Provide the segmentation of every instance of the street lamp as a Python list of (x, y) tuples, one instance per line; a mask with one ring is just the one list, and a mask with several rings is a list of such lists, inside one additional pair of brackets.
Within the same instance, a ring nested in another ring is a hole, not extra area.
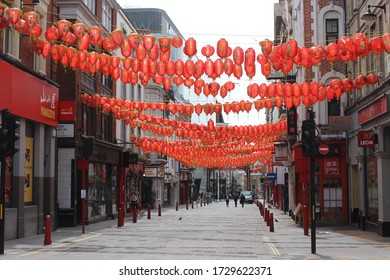
[(361, 19), (364, 20), (368, 21), (372, 21), (376, 20), (377, 16), (376, 14), (372, 13), (370, 8), (373, 7), (379, 8), (384, 10), (384, 13), (386, 13), (386, 9), (385, 5), (378, 5), (374, 6), (372, 5), (368, 5), (368, 11), (362, 15)]

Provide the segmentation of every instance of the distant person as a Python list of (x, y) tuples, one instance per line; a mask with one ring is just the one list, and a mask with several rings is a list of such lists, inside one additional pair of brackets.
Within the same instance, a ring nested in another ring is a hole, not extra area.
[(245, 200), (245, 196), (242, 194), (241, 193), (240, 199), (240, 203), (242, 206), (243, 208), (244, 206)]
[(226, 206), (229, 207), (229, 197), (230, 196), (226, 195)]
[(131, 196), (131, 206), (133, 210), (137, 210), (136, 209), (138, 205), (138, 196), (137, 192), (133, 191), (132, 195)]
[(237, 207), (238, 198), (239, 198), (238, 194), (236, 193), (235, 192), (234, 197), (235, 207)]

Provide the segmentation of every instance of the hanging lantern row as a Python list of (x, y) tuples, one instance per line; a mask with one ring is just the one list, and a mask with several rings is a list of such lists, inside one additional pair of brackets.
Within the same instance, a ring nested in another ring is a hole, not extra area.
[[(292, 97), (306, 97), (310, 95), (318, 96), (320, 101), (324, 100), (327, 96), (327, 85), (314, 82), (303, 82), (302, 84), (294, 83), (293, 84), (287, 83), (278, 82), (274, 83), (268, 84), (263, 83), (259, 85), (255, 83), (248, 85), (247, 90), (248, 97), (255, 98), (259, 97), (271, 99), (277, 97), (291, 98)], [(357, 76), (354, 80), (348, 78), (344, 79), (332, 79), (329, 84), (329, 87), (335, 91), (335, 95), (330, 95), (327, 99), (340, 98), (341, 94), (350, 92), (353, 89), (361, 89), (361, 87), (367, 84), (373, 85), (379, 82), (379, 76), (372, 73), (366, 76), (362, 75)]]
[(373, 37), (369, 39), (362, 33), (356, 33), (353, 37), (344, 36), (338, 39), (337, 43), (331, 43), (325, 46), (317, 45), (308, 48), (304, 47), (300, 48), (296, 40), (291, 39), (280, 45), (274, 46), (273, 41), (265, 40), (260, 42), (262, 53), (255, 57), (261, 66), (261, 71), (264, 76), (268, 77), (273, 69), (276, 71), (281, 71), (286, 74), (291, 71), (294, 65), (308, 68), (317, 65), (323, 61), (327, 61), (333, 63), (338, 60), (346, 62), (350, 61), (354, 61), (358, 58), (364, 57), (370, 54), (378, 55), (385, 51), (390, 54), (390, 33), (386, 33), (381, 37)]
[[(184, 104), (131, 101), (128, 100), (102, 97), (98, 94), (90, 95), (85, 93), (80, 96), (81, 102), (96, 108), (101, 107), (105, 113), (113, 112), (117, 119), (124, 119), (127, 117), (133, 119), (137, 117), (138, 113), (150, 109), (163, 111), (168, 110), (173, 114), (184, 114), (191, 115), (195, 112), (198, 115), (205, 113), (206, 115), (219, 114), (223, 111), (227, 114), (231, 112), (235, 113), (246, 112), (250, 112), (253, 107), (258, 111), (264, 108), (270, 109), (274, 106), (281, 108), (284, 104), (287, 108), (296, 107), (302, 104), (306, 106), (326, 99), (330, 101), (335, 98), (339, 99), (343, 93), (347, 93), (354, 89), (358, 89), (367, 84), (375, 84), (379, 81), (379, 77), (373, 73), (366, 76), (360, 75), (353, 80), (349, 79), (333, 79), (328, 86), (314, 82), (309, 83), (305, 82), (301, 84), (296, 83), (292, 84), (288, 83), (283, 84), (279, 82), (267, 85), (263, 83), (262, 85), (252, 84), (248, 86), (248, 96), (252, 98), (262, 97), (252, 102), (242, 100), (239, 102), (235, 101), (222, 104), (220, 103), (213, 104), (209, 103), (203, 105), (199, 104), (194, 105), (190, 104)], [(148, 118), (154, 118), (152, 115)], [(157, 116), (157, 121), (162, 122), (160, 121)]]
[[(266, 163), (270, 163), (272, 159), (273, 145), (265, 145), (260, 147), (258, 151), (246, 154), (244, 149), (245, 143), (240, 146), (236, 146), (234, 151), (230, 148), (228, 149), (224, 146), (200, 147), (189, 141), (184, 140), (176, 141), (167, 141), (156, 138), (147, 138), (134, 136), (130, 139), (138, 147), (142, 148), (146, 153), (155, 152), (161, 153), (180, 161), (186, 165), (195, 167), (199, 166), (211, 168), (219, 168), (227, 166), (233, 166), (237, 167), (244, 166), (259, 160)], [(233, 147), (236, 143), (230, 143)]]
[(20, 33), (24, 33), (29, 35), (32, 37), (39, 37), (42, 33), (42, 29), (39, 23), (40, 15), (33, 11), (25, 12), (22, 16), (22, 11), (16, 7), (9, 8), (4, 4), (0, 2), (0, 30), (5, 28), (9, 26), (12, 26), (14, 30)]
[[(224, 73), (229, 76), (233, 74), (238, 79), (242, 78), (243, 72), (251, 79), (256, 73), (256, 60), (260, 63), (262, 74), (268, 77), (272, 69), (288, 73), (294, 65), (310, 68), (324, 60), (334, 62), (338, 60), (346, 61), (353, 61), (370, 53), (377, 55), (384, 51), (390, 53), (390, 34), (386, 33), (381, 37), (375, 37), (368, 39), (363, 33), (357, 33), (352, 37), (344, 36), (335, 43), (331, 43), (326, 46), (317, 45), (310, 48), (298, 47), (297, 41), (293, 39), (275, 47), (272, 40), (264, 40), (260, 42), (262, 53), (256, 55), (254, 48), (243, 49), (237, 46), (233, 51), (225, 39), (218, 40), (216, 47), (216, 52), (219, 58), (213, 61), (209, 58), (215, 53), (214, 47), (209, 45), (202, 47), (201, 53), (207, 58), (204, 63), (201, 59), (195, 62), (190, 59), (197, 54), (196, 39), (190, 38), (184, 42), (183, 52), (190, 58), (185, 62), (179, 60), (173, 61), (170, 57), (170, 47), (182, 47), (183, 41), (180, 36), (156, 38), (152, 35), (141, 35), (137, 33), (132, 33), (123, 38), (123, 30), (114, 30), (108, 36), (104, 37), (102, 28), (98, 26), (87, 27), (84, 23), (73, 23), (62, 18), (46, 30), (45, 34), (46, 42), (40, 39), (34, 43), (34, 50), (46, 57), (50, 54), (55, 61), (60, 60), (62, 65), (69, 66), (93, 73), (101, 69), (105, 76), (112, 75), (114, 80), (120, 79), (125, 83), (135, 83), (139, 80), (146, 85), (152, 77), (167, 88), (168, 82), (166, 75), (172, 79), (176, 76), (175, 83), (190, 86), (204, 74), (213, 79), (218, 78)], [(38, 23), (39, 15), (32, 11), (24, 13), (18, 8), (6, 8), (3, 3), (0, 14), (1, 28), (11, 25), (17, 32), (25, 32), (33, 37), (40, 37), (42, 30)], [(119, 47), (124, 58), (112, 58), (103, 54), (94, 54), (88, 64), (89, 52), (86, 51), (92, 46), (110, 52)], [(62, 42), (68, 45), (73, 45), (78, 48), (69, 47), (69, 51), (64, 51), (67, 55), (61, 55), (61, 51), (53, 48), (57, 42)], [(81, 57), (77, 55), (79, 51), (84, 52)], [(118, 66), (121, 61), (124, 68)], [(99, 55), (104, 55), (101, 61)]]

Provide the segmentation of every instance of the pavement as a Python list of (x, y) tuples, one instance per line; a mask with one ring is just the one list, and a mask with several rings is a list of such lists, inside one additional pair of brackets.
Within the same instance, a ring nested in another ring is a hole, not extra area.
[(381, 237), (375, 233), (364, 231), (349, 227), (317, 227), (315, 247), (316, 254), (312, 254), (311, 235), (305, 236), (302, 227), (294, 222), (290, 216), (277, 209), (270, 209), (277, 221), (274, 225), (274, 232), (267, 226), (256, 204), (235, 207), (232, 200), (227, 208), (225, 202), (214, 202), (205, 206), (195, 205), (187, 210), (182, 204), (177, 212), (175, 208), (163, 208), (161, 217), (157, 215), (157, 209), (152, 210), (151, 219), (147, 219), (146, 211), (141, 212), (137, 222), (133, 224), (131, 215), (126, 216), (124, 227), (117, 227), (117, 220), (109, 220), (87, 225), (85, 235), (81, 231), (81, 227), (60, 228), (51, 233), (52, 245), (44, 245), (44, 234), (5, 241), (5, 254), (0, 256), (0, 260), (390, 260), (390, 238)]

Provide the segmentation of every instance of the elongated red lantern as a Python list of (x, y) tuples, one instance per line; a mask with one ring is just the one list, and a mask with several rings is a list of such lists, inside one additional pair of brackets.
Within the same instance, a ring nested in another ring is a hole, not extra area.
[(228, 47), (228, 43), (226, 39), (222, 38), (217, 42), (217, 55), (221, 58), (226, 58), (228, 55), (229, 50)]
[(196, 55), (197, 51), (196, 45), (196, 41), (195, 39), (191, 37), (185, 41), (185, 45), (183, 51), (187, 56), (191, 58), (192, 56)]

